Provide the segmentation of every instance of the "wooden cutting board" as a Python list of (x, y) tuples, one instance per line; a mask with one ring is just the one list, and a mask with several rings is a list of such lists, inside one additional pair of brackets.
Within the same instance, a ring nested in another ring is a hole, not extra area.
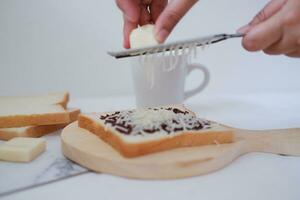
[(244, 130), (236, 129), (235, 134), (235, 142), (230, 144), (214, 145), (210, 145), (199, 147), (182, 148), (156, 153), (134, 158), (125, 158), (122, 156), (110, 146), (95, 135), (84, 129), (78, 127), (76, 121), (65, 128), (62, 132), (61, 138), (62, 142), (62, 150), (64, 155), (71, 160), (93, 171), (107, 173), (131, 178), (146, 179), (167, 179), (182, 178), (204, 174), (215, 171), (229, 164), (238, 157), (249, 152), (263, 152), (296, 156), (300, 156), (300, 129), (265, 130), (257, 131)]

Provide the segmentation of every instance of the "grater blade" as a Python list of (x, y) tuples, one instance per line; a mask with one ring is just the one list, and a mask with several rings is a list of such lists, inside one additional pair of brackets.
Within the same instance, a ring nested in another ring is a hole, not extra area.
[(225, 34), (219, 34), (202, 37), (200, 37), (188, 40), (184, 40), (165, 44), (161, 44), (145, 47), (126, 50), (114, 52), (106, 52), (110, 55), (116, 58), (116, 59), (130, 57), (138, 56), (147, 54), (151, 54), (163, 52), (172, 50), (175, 47), (179, 49), (190, 46), (191, 45), (202, 46), (219, 42), (231, 38), (243, 37), (245, 34), (238, 33), (234, 34), (227, 34), (223, 33)]

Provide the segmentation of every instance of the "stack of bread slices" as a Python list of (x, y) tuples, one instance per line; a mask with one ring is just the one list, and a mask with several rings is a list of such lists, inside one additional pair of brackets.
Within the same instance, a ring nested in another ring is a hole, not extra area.
[(77, 118), (80, 112), (80, 109), (72, 108), (66, 108), (69, 100), (69, 96), (68, 92), (58, 92), (54, 93), (50, 93), (43, 95), (34, 96), (12, 97), (0, 97), (0, 140), (9, 140), (15, 137), (40, 137), (46, 134), (53, 132), (60, 129), (64, 127), (70, 123), (77, 120)]

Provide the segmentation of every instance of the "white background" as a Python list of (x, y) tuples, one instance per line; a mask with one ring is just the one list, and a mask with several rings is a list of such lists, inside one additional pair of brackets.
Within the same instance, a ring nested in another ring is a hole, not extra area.
[[(122, 21), (121, 14), (115, 5), (115, 1), (93, 0), (28, 0), (24, 1), (18, 0), (0, 0), (0, 95), (21, 95), (61, 90), (69, 90), (74, 97), (98, 97), (133, 94), (130, 65), (128, 60), (116, 60), (106, 54), (107, 50), (120, 50), (122, 46)], [(212, 46), (200, 53), (198, 61), (208, 66), (212, 74), (212, 78), (208, 88), (201, 95), (228, 93), (267, 93), (300, 92), (300, 60), (288, 58), (283, 56), (267, 56), (262, 53), (249, 53), (242, 49), (239, 38)], [(232, 32), (249, 21), (265, 4), (267, 0), (201, 0), (186, 16), (176, 28), (169, 41), (201, 36), (212, 33)], [(200, 75), (196, 73), (189, 78), (187, 87), (192, 87), (198, 84)]]

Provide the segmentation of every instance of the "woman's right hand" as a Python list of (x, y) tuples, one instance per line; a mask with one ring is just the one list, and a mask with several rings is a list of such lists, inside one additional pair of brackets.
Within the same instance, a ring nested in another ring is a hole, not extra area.
[(168, 4), (168, 0), (116, 0), (117, 5), (121, 9), (123, 13), (124, 25), (123, 31), (124, 37), (124, 41), (123, 46), (126, 48), (130, 48), (129, 38), (130, 32), (134, 29), (139, 25), (143, 25), (151, 23), (155, 23), (155, 32), (156, 38), (160, 43), (164, 42), (179, 21), (198, 0), (174, 0), (169, 3)]
[(243, 39), (242, 43), (245, 49), (249, 51), (258, 51), (262, 50), (267, 54), (273, 55), (277, 55), (284, 54), (291, 57), (300, 57), (300, 0), (271, 0), (253, 19), (250, 23), (238, 30), (239, 33), (248, 33)]

